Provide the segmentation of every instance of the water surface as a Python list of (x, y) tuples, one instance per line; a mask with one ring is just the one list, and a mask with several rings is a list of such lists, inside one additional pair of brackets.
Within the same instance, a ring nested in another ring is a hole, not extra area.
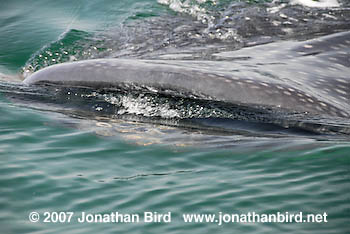
[[(313, 8), (281, 2), (271, 3), (260, 1), (100, 1), (17, 1), (0, 2), (0, 112), (0, 190), (0, 221), (3, 233), (114, 233), (118, 232), (137, 233), (233, 233), (285, 233), (346, 233), (349, 229), (350, 154), (349, 119), (315, 116), (308, 119), (298, 115), (273, 115), (267, 110), (258, 112), (246, 107), (228, 106), (221, 103), (184, 96), (180, 97), (158, 95), (142, 90), (121, 90), (111, 93), (100, 90), (48, 87), (26, 87), (19, 81), (32, 72), (56, 63), (97, 58), (116, 58), (185, 60), (228, 61), (227, 57), (214, 58), (213, 54), (226, 54), (244, 47), (280, 41), (300, 41), (349, 30), (349, 3), (339, 0), (340, 8)], [(64, 211), (100, 213), (141, 213), (148, 211), (163, 213), (172, 212), (172, 223), (81, 224), (76, 221), (69, 223), (30, 223), (27, 215), (36, 210), (43, 217), (44, 212)], [(219, 226), (215, 223), (184, 223), (181, 218), (183, 213), (244, 213), (253, 212), (270, 214), (278, 212), (328, 214), (328, 223), (229, 223)]]

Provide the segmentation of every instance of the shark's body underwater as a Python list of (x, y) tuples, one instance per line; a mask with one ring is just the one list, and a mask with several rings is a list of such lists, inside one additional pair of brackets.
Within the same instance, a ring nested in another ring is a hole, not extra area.
[(213, 54), (217, 61), (169, 60), (104, 59), (97, 59), (66, 63), (50, 66), (32, 74), (24, 80), (24, 84), (52, 83), (64, 85), (84, 86), (100, 88), (132, 84), (164, 90), (201, 95), (206, 98), (242, 105), (269, 106), (295, 112), (303, 112), (350, 118), (350, 32), (343, 32), (303, 42), (280, 42), (246, 48), (236, 51)]

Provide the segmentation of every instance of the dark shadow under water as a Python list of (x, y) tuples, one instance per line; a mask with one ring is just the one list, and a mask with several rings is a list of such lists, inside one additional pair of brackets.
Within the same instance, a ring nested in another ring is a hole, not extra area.
[(82, 87), (69, 87), (50, 85), (33, 86), (29, 87), (12, 83), (1, 83), (0, 91), (16, 105), (51, 113), (50, 115), (64, 114), (57, 118), (62, 125), (92, 132), (105, 137), (117, 136), (127, 141), (142, 145), (157, 144), (163, 145), (220, 148), (234, 147), (247, 148), (265, 147), (272, 144), (278, 146), (282, 144), (294, 146), (305, 143), (330, 141), (335, 142), (348, 142), (350, 138), (350, 123), (347, 119), (294, 113), (260, 106), (244, 106), (210, 100), (205, 100), (194, 97), (182, 97), (152, 92), (144, 87), (123, 87), (111, 89), (94, 89)]

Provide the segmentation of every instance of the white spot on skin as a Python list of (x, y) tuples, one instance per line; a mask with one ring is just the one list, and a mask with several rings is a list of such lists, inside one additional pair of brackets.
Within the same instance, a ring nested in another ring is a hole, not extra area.
[(348, 88), (346, 86), (342, 85), (338, 85), (337, 87), (341, 89), (347, 90), (346, 89)]
[(287, 19), (288, 17), (288, 16), (282, 13), (279, 15), (281, 18)]
[(344, 44), (339, 44), (339, 46), (343, 48), (347, 48), (348, 46)]
[(340, 114), (344, 116), (342, 117), (349, 117), (349, 114), (345, 113), (347, 112), (341, 111)]
[(339, 70), (333, 67), (329, 67), (327, 68), (331, 71), (337, 71)]
[(341, 94), (345, 95), (348, 93), (344, 91), (339, 89), (335, 89), (336, 92)]
[(290, 96), (292, 94), (290, 92), (286, 91), (283, 92), (283, 93)]
[(96, 126), (101, 127), (106, 127), (110, 128), (113, 126), (107, 123), (102, 122), (98, 122), (97, 121)]
[(306, 99), (311, 103), (314, 103), (314, 101), (310, 98)]
[(341, 48), (334, 46), (329, 47), (333, 50), (339, 50)]
[(333, 65), (336, 66), (340, 68), (348, 68), (344, 65), (339, 63), (337, 63)]
[(281, 23), (280, 21), (272, 21), (272, 23), (274, 26), (278, 26), (282, 24)]
[(324, 107), (328, 107), (326, 106), (328, 105), (322, 102), (320, 102), (320, 105)]
[(308, 44), (304, 45), (303, 47), (308, 49), (309, 48), (313, 48), (313, 46)]

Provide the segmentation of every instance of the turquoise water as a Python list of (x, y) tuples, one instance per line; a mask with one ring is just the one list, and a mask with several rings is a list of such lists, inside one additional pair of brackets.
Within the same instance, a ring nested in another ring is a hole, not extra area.
[[(223, 1), (216, 5), (207, 3), (199, 6), (207, 10), (205, 15), (190, 16), (186, 7), (182, 14), (177, 14), (167, 5), (161, 5), (154, 1), (73, 1), (16, 1), (0, 2), (0, 73), (5, 77), (0, 83), (0, 180), (0, 225), (3, 233), (189, 233), (347, 233), (350, 229), (350, 139), (346, 135), (281, 134), (243, 134), (165, 118), (158, 119), (130, 116), (114, 119), (108, 115), (91, 113), (89, 104), (84, 105), (80, 102), (66, 106), (58, 100), (45, 102), (51, 95), (40, 90), (28, 90), (22, 87), (16, 74), (24, 74), (55, 63), (101, 57), (149, 57), (167, 54), (175, 50), (184, 53), (205, 56), (198, 48), (213, 49), (239, 48), (245, 41), (257, 40), (246, 35), (260, 32), (250, 31), (238, 31), (239, 38), (233, 37), (225, 41), (221, 36), (229, 32), (225, 26), (219, 34), (210, 34), (210, 23), (199, 24), (197, 18), (208, 20), (208, 16), (219, 16), (223, 8), (228, 9), (232, 1)], [(219, 212), (230, 214), (244, 214), (251, 212), (270, 214), (281, 213), (327, 214), (328, 222), (312, 223), (214, 223), (185, 223), (181, 215), (190, 213), (207, 214), (219, 214)], [(172, 212), (171, 223), (80, 223), (76, 220), (81, 212), (94, 213), (120, 212), (126, 214), (142, 214), (147, 211), (162, 213)], [(327, 25), (332, 24), (339, 31), (348, 29), (345, 23), (349, 14), (345, 7), (334, 11), (317, 9), (310, 10), (310, 19), (326, 13), (338, 17), (336, 23), (328, 16), (316, 27), (321, 35), (330, 33)], [(70, 223), (44, 223), (45, 212), (75, 212)], [(310, 38), (314, 32), (305, 33), (305, 25), (297, 25), (294, 35), (274, 33), (269, 40), (292, 38)], [(179, 29), (179, 24), (185, 24), (197, 29), (199, 36), (189, 41), (184, 27)], [(243, 9), (239, 14), (249, 14), (256, 7), (267, 7), (251, 3), (230, 7)], [(159, 111), (166, 110), (167, 100), (155, 99)], [(40, 221), (34, 223), (29, 221), (30, 212), (39, 212)], [(302, 6), (285, 10), (293, 14), (300, 14)], [(188, 104), (188, 111), (196, 112), (195, 104)], [(177, 34), (164, 38), (177, 27)], [(223, 17), (218, 17), (212, 24), (218, 24)], [(175, 43), (174, 47), (167, 47), (168, 42)], [(32, 94), (31, 98), (23, 98), (27, 93)], [(215, 110), (207, 110), (212, 114)]]

